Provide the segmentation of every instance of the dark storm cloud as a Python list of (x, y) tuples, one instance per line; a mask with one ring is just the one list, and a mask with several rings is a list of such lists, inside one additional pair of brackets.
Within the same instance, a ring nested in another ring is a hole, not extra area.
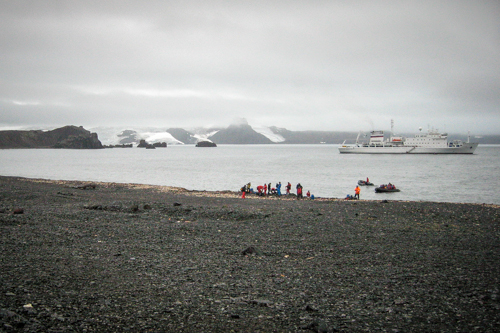
[(227, 124), (236, 117), (245, 117), (251, 124), (274, 125), (293, 129), (352, 130), (378, 128), (387, 128), (392, 117), (400, 130), (408, 131), (424, 125), (446, 126), (448, 131), (467, 131), (498, 133), (500, 129), (500, 6), (497, 1), (356, 1), (148, 1), (1, 1), (0, 6), (0, 126), (77, 124), (87, 126), (140, 124), (150, 126), (197, 126), (209, 124)]

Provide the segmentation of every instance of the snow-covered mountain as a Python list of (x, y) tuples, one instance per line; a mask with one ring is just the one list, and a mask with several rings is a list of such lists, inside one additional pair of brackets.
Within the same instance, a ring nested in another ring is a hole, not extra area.
[(322, 143), (337, 144), (341, 143), (345, 140), (355, 140), (357, 133), (351, 132), (309, 131), (291, 131), (284, 128), (260, 126), (251, 126), (243, 118), (238, 121), (233, 123), (225, 128), (195, 128), (191, 129), (175, 128), (132, 127), (100, 127), (90, 128), (89, 130), (97, 133), (100, 141), (105, 145), (133, 144), (135, 147), (142, 139), (151, 144), (165, 142), (169, 145), (184, 144), (196, 144), (199, 140), (211, 141), (217, 144), (271, 144), (275, 143), (306, 144), (317, 144)]
[(158, 142), (165, 142), (169, 145), (176, 144), (184, 144), (165, 130), (167, 129), (148, 127), (129, 127), (125, 128), (121, 127), (96, 127), (89, 130), (97, 133), (99, 139), (103, 145), (133, 144), (135, 146), (142, 140), (146, 140), (146, 142), (152, 144)]
[[(146, 127), (95, 127), (88, 130), (97, 133), (100, 141), (105, 145), (133, 144), (135, 147), (141, 140), (146, 140), (147, 143), (164, 142), (168, 145), (177, 144), (194, 144), (199, 141), (215, 141), (211, 138), (221, 131), (224, 132), (228, 129), (216, 129), (198, 128), (187, 130), (177, 128), (173, 129)], [(238, 139), (239, 127), (244, 126), (246, 130), (252, 131), (265, 137), (272, 143), (278, 143), (286, 141), (281, 135), (273, 133), (271, 128), (262, 126), (256, 127), (252, 127), (248, 125), (230, 125), (233, 131), (226, 135), (223, 141), (228, 140), (232, 143), (246, 143)], [(244, 140), (249, 138), (242, 138)]]

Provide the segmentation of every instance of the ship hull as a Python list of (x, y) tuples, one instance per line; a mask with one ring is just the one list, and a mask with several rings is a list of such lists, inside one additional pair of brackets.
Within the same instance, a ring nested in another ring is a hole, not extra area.
[(409, 153), (418, 154), (473, 154), (479, 143), (464, 143), (462, 146), (458, 147), (433, 148), (421, 147), (414, 147), (416, 148)]
[(351, 154), (404, 154), (408, 152), (412, 147), (373, 147), (353, 146), (343, 146), (338, 148), (340, 153)]
[(465, 143), (459, 147), (447, 147), (439, 148), (423, 147), (401, 146), (393, 147), (395, 146), (375, 147), (351, 146), (343, 146), (339, 147), (339, 152), (343, 154), (473, 154), (479, 143)]

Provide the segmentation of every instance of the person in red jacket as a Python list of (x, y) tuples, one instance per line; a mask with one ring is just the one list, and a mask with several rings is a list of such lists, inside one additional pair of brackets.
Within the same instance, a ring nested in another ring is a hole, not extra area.
[(260, 196), (264, 194), (263, 193), (264, 187), (262, 185), (258, 185), (260, 186), (257, 186), (257, 189), (258, 193), (256, 193)]
[(301, 184), (299, 182), (296, 187), (297, 191), (297, 199), (303, 198), (302, 190), (303, 188)]

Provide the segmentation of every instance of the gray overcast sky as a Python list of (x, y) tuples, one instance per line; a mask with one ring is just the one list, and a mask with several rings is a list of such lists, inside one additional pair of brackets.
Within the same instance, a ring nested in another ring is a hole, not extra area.
[(500, 0), (336, 1), (295, 0), (209, 1), (19, 1), (0, 0), (0, 127), (81, 125), (85, 127), (134, 125), (164, 127), (226, 126), (237, 117), (246, 118), (250, 124), (284, 127), (293, 130), (353, 130), (390, 129), (390, 118), (395, 120), (395, 131), (413, 131), (430, 125), (449, 132), (471, 132), (475, 134), (500, 134)]

